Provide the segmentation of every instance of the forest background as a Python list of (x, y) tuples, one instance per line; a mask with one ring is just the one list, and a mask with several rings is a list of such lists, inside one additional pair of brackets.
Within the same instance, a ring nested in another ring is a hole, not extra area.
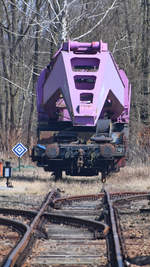
[(62, 42), (69, 39), (84, 42), (89, 42), (101, 40), (108, 43), (109, 49), (112, 53), (119, 67), (124, 69), (132, 85), (132, 95), (130, 121), (130, 147), (132, 151), (137, 145), (137, 138), (146, 126), (146, 135), (144, 135), (144, 141), (147, 148), (147, 141), (145, 141), (148, 135), (148, 141), (150, 146), (150, 106), (150, 33), (149, 29), (150, 23), (150, 0), (0, 0), (0, 149), (1, 153), (7, 154), (17, 142), (21, 142), (30, 149), (36, 139), (37, 112), (36, 109), (36, 84), (40, 71), (50, 62), (51, 58), (60, 46)]

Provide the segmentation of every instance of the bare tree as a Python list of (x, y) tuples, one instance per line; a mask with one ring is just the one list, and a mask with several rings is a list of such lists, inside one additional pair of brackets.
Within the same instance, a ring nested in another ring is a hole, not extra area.
[(141, 40), (143, 47), (141, 63), (142, 77), (142, 90), (143, 94), (145, 97), (145, 104), (146, 108), (144, 109), (142, 109), (144, 114), (143, 115), (143, 119), (149, 122), (150, 124), (150, 102), (149, 104), (150, 96), (150, 33), (149, 29), (150, 15), (150, 1), (148, 0), (144, 0), (141, 2), (142, 26), (142, 40)]
[(30, 146), (30, 141), (33, 131), (36, 126), (36, 94), (35, 90), (37, 77), (42, 69), (49, 61), (62, 42), (69, 39), (86, 42), (96, 41), (101, 39), (105, 42), (109, 42), (109, 49), (113, 51), (114, 56), (120, 64), (126, 71), (132, 83), (132, 110), (131, 114), (135, 121), (141, 122), (144, 118), (148, 121), (150, 115), (149, 94), (149, 83), (150, 78), (149, 71), (149, 58), (150, 54), (149, 33), (149, 21), (150, 5), (149, 0), (142, 0), (137, 2), (136, 0), (97, 0), (93, 1), (89, 0), (23, 0), (19, 1), (15, 0), (0, 0), (0, 53), (1, 57), (0, 70), (0, 146), (4, 148), (9, 149), (14, 136), (21, 139), (25, 137), (28, 145)]
[(36, 18), (37, 22), (35, 26), (35, 37), (34, 48), (33, 63), (33, 67), (32, 84), (32, 90), (31, 103), (29, 117), (28, 127), (27, 134), (27, 144), (29, 148), (31, 143), (32, 127), (32, 121), (33, 121), (36, 104), (35, 92), (36, 78), (36, 74), (38, 71), (38, 61), (39, 53), (38, 55), (39, 47), (39, 43), (40, 31), (39, 14), (42, 1), (41, 0), (37, 0), (36, 3), (35, 8), (36, 14)]
[(22, 111), (20, 107), (25, 99), (24, 97), (24, 93), (27, 89), (23, 89), (25, 80), (25, 69), (23, 69), (25, 56), (24, 52), (24, 44), (23, 42), (29, 31), (35, 16), (33, 12), (29, 18), (20, 15), (27, 13), (27, 6), (24, 1), (20, 6), (20, 10), (18, 10), (17, 0), (5, 1), (1, 0), (1, 8), (0, 10), (1, 14), (0, 25), (1, 37), (0, 35), (1, 43), (1, 54), (2, 62), (0, 71), (1, 81), (1, 94), (2, 104), (3, 102), (2, 110), (0, 114), (1, 118), (0, 125), (1, 123), (1, 141), (7, 150), (10, 149), (10, 143), (13, 142), (13, 136), (17, 139), (18, 133), (18, 127), (21, 128), (22, 127), (20, 118)]

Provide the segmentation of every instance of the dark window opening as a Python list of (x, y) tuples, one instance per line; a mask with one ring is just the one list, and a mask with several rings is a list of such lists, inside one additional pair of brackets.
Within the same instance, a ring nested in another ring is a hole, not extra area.
[(94, 79), (90, 78), (79, 78), (75, 80), (77, 83), (93, 83), (96, 81)]
[(72, 69), (73, 71), (84, 72), (84, 71), (86, 72), (90, 71), (93, 72), (98, 70), (100, 62), (100, 60), (96, 58), (80, 58), (74, 57), (76, 58), (71, 59), (71, 63)]
[(76, 89), (85, 90), (90, 90), (94, 89), (96, 78), (95, 76), (85, 76), (81, 75), (83, 76), (76, 75), (78, 76), (74, 76), (75, 85)]
[(80, 94), (80, 102), (84, 103), (85, 104), (89, 104), (93, 103), (93, 94), (85, 93), (87, 94), (84, 93), (82, 94)]

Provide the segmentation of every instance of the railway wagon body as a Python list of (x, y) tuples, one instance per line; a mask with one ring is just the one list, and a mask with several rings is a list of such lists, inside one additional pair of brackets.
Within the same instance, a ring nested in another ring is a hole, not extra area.
[(32, 160), (37, 162), (37, 165), (43, 167), (45, 171), (53, 171), (56, 180), (62, 177), (62, 171), (65, 171), (67, 175), (89, 176), (96, 175), (101, 172), (103, 181), (107, 174), (117, 170), (125, 165), (126, 150), (128, 138), (128, 129), (130, 106), (131, 86), (124, 71), (118, 67), (112, 55), (108, 49), (107, 43), (100, 42), (82, 43), (69, 41), (63, 43), (61, 48), (57, 52), (48, 66), (40, 74), (37, 85), (37, 103), (38, 119), (37, 132), (38, 140), (37, 145), (32, 148)]

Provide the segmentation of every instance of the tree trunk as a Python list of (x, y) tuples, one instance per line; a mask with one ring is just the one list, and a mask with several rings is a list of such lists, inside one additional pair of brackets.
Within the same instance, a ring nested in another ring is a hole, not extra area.
[(69, 18), (67, 18), (68, 16), (68, 5), (67, 0), (61, 0), (60, 3), (61, 10), (62, 10), (60, 18), (60, 30), (58, 32), (58, 47), (59, 49), (61, 45), (65, 40), (66, 42), (69, 36), (68, 35), (67, 19)]
[(30, 108), (29, 119), (28, 127), (27, 138), (27, 147), (29, 148), (31, 144), (32, 131), (34, 118), (35, 115), (36, 99), (35, 95), (36, 93), (35, 87), (36, 83), (36, 78), (37, 78), (35, 73), (39, 72), (38, 71), (38, 61), (39, 43), (40, 30), (39, 21), (39, 15), (38, 15), (40, 11), (40, 0), (37, 0), (36, 4), (37, 22), (38, 22), (35, 27), (36, 27), (35, 32), (35, 44), (34, 48), (33, 65), (33, 69), (32, 84), (33, 88), (32, 86), (31, 106)]
[(142, 117), (145, 121), (146, 122), (150, 122), (150, 105), (149, 101), (150, 97), (150, 56), (150, 34), (149, 30), (150, 12), (150, 0), (142, 0), (142, 4), (141, 6), (143, 19), (142, 24), (142, 60), (141, 64), (142, 70), (142, 92), (144, 95), (145, 104), (143, 109), (142, 110)]

